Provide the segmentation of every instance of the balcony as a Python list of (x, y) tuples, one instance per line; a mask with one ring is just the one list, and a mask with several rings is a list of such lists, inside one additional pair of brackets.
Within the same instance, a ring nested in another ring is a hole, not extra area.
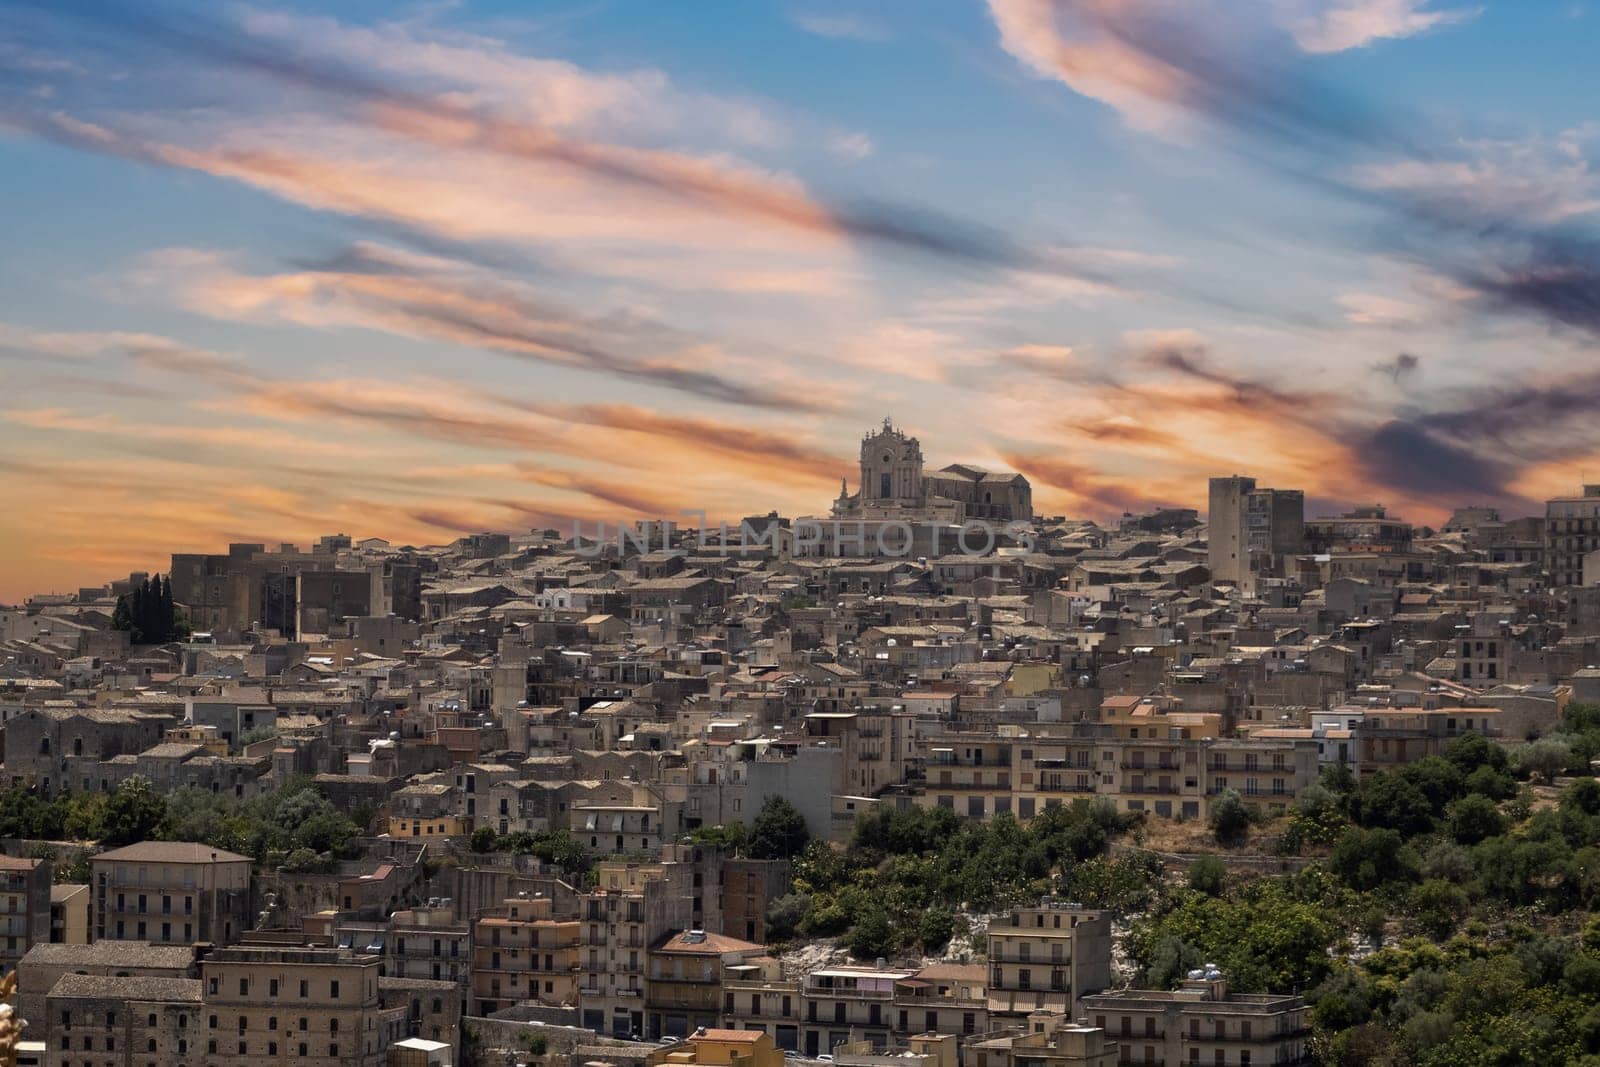
[(893, 996), (893, 988), (880, 990), (817, 986), (808, 986), (803, 989), (803, 995), (810, 1000), (819, 1002), (835, 1000), (852, 1001), (889, 1001)]

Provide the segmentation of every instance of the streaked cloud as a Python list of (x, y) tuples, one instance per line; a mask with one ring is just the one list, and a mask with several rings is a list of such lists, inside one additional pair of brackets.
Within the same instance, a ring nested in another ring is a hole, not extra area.
[(861, 12), (830, 11), (803, 9), (790, 11), (789, 18), (793, 24), (807, 33), (826, 38), (864, 42), (882, 42), (890, 38), (890, 30), (875, 18)]

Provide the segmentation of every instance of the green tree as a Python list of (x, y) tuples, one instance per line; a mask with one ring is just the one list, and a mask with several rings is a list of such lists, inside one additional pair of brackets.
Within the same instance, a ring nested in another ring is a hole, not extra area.
[(790, 939), (798, 930), (808, 911), (810, 898), (802, 893), (790, 892), (774, 900), (769, 904), (766, 917), (768, 941), (782, 941)]
[(1354, 798), (1353, 805), (1356, 821), (1367, 827), (1389, 828), (1407, 837), (1432, 829), (1435, 813), (1434, 804), (1415, 781), (1395, 772), (1382, 772), (1365, 781)]
[(491, 826), (482, 826), (475, 829), (469, 839), (469, 846), (472, 852), (479, 853), (486, 853), (495, 851), (497, 847), (497, 833)]
[(1573, 760), (1571, 747), (1563, 741), (1552, 738), (1544, 738), (1519, 747), (1514, 754), (1516, 763), (1524, 772), (1548, 782), (1553, 782), (1556, 776), (1567, 770)]
[(780, 796), (772, 796), (764, 803), (751, 828), (748, 849), (750, 856), (757, 859), (790, 859), (802, 853), (811, 839), (803, 815), (788, 801)]
[(1469, 794), (1454, 802), (1448, 812), (1448, 823), (1449, 831), (1454, 840), (1463, 845), (1473, 845), (1487, 838), (1500, 835), (1504, 829), (1504, 820), (1493, 800), (1479, 794)]
[(924, 952), (931, 953), (941, 952), (948, 944), (954, 935), (955, 925), (954, 915), (947, 908), (935, 907), (924, 912), (918, 924), (918, 939)]
[(1600, 781), (1592, 777), (1582, 777), (1574, 781), (1564, 792), (1561, 799), (1561, 808), (1574, 810), (1590, 816), (1600, 815)]
[(893, 927), (886, 912), (879, 908), (871, 908), (861, 913), (847, 935), (845, 945), (854, 959), (867, 961), (893, 956), (896, 945)]
[(105, 806), (97, 836), (102, 845), (116, 847), (152, 839), (166, 816), (166, 801), (152, 790), (147, 780), (139, 776), (133, 776), (123, 782), (110, 797)]
[(1217, 857), (1202, 857), (1190, 866), (1187, 875), (1188, 886), (1193, 890), (1212, 896), (1221, 895), (1226, 881), (1226, 865)]
[(1448, 937), (1467, 914), (1469, 903), (1466, 893), (1456, 885), (1435, 878), (1417, 885), (1410, 894), (1409, 906), (1418, 926), (1427, 936), (1440, 940)]
[(1329, 861), (1329, 869), (1350, 887), (1359, 890), (1372, 890), (1388, 884), (1409, 881), (1411, 876), (1412, 863), (1399, 832), (1386, 828), (1366, 830), (1351, 826), (1338, 838)]
[(1250, 812), (1238, 792), (1230, 789), (1223, 792), (1212, 805), (1209, 816), (1209, 824), (1217, 841), (1222, 844), (1231, 846), (1243, 843), (1247, 836), (1251, 818)]

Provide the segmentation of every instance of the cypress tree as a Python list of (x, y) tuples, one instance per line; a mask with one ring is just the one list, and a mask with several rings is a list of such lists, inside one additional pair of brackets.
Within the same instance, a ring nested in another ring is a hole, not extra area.
[(160, 585), (160, 624), (161, 640), (164, 642), (173, 640), (176, 636), (176, 629), (174, 624), (175, 614), (170, 583), (170, 577), (162, 578), (158, 576), (157, 580)]
[(131, 640), (134, 644), (140, 644), (144, 642), (144, 635), (148, 618), (148, 608), (146, 602), (148, 586), (147, 580), (142, 582), (134, 587), (131, 596), (130, 618), (131, 624), (130, 628)]

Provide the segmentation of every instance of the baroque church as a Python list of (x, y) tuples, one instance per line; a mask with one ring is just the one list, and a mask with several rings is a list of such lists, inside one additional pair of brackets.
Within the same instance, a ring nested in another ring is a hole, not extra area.
[(859, 492), (850, 494), (845, 483), (831, 510), (835, 519), (962, 523), (973, 520), (1001, 523), (1032, 520), (1031, 485), (1022, 474), (990, 471), (966, 464), (952, 464), (932, 473), (925, 473), (919, 439), (905, 435), (886, 416), (880, 428), (864, 435), (861, 443)]

